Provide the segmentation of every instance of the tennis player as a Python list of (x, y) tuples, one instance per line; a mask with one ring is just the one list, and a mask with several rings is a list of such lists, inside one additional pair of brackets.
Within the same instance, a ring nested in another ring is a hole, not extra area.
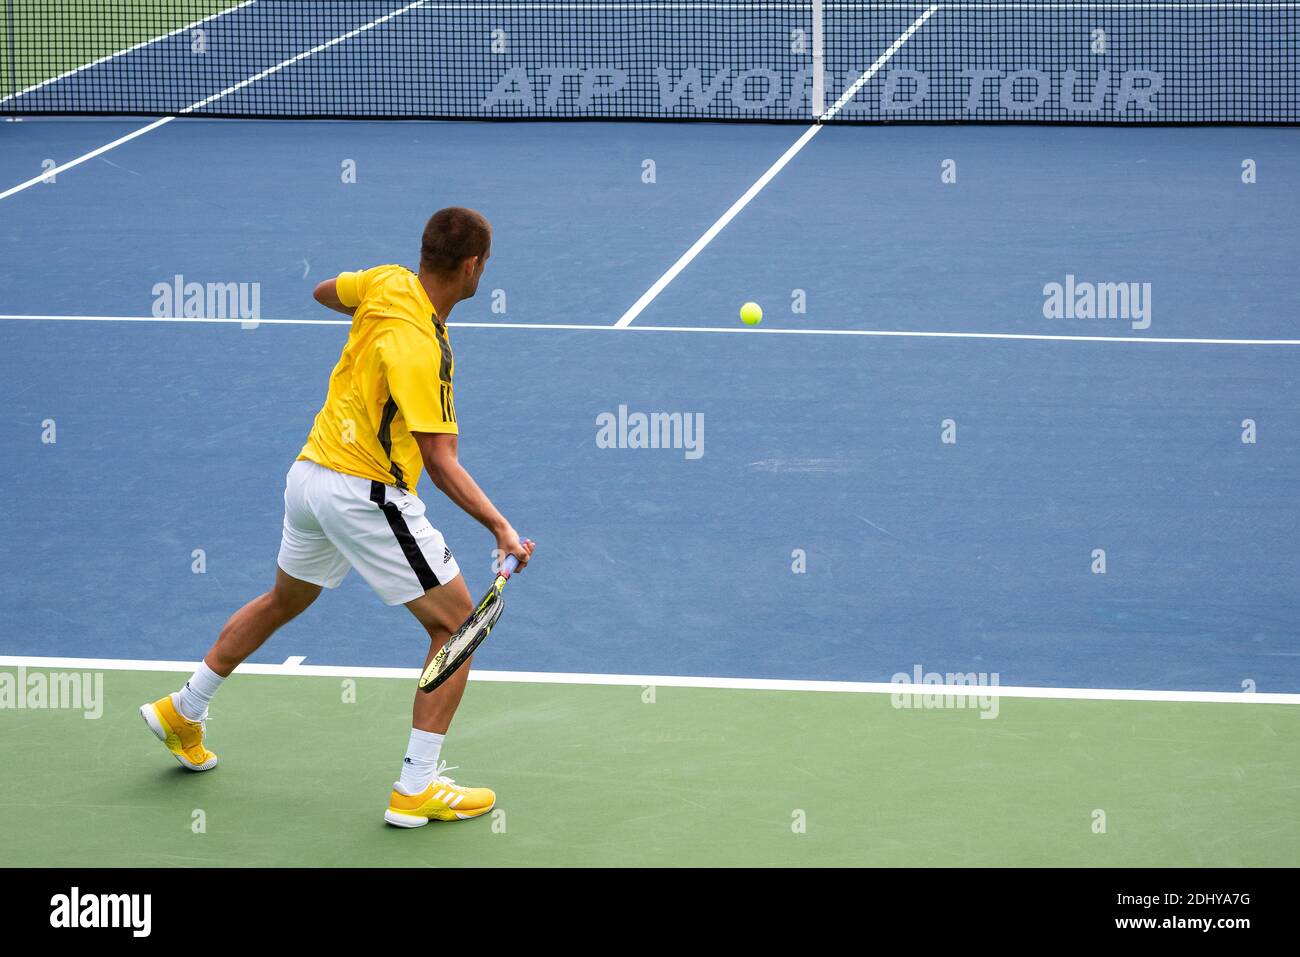
[[(533, 550), (532, 541), (523, 541), (458, 461), (458, 429), (453, 399), (454, 361), (445, 322), (455, 304), (474, 295), (490, 254), (491, 226), (479, 212), (454, 206), (433, 214), (423, 232), (419, 273), (392, 264), (342, 274), (317, 286), (314, 296), (321, 305), (353, 317), (348, 339), (330, 378), (326, 400), (286, 481), (283, 532), (274, 587), (235, 612), (196, 671), (180, 690), (140, 708), (144, 721), (183, 767), (196, 772), (215, 768), (218, 757), (205, 746), (207, 707), (224, 680), (278, 629), (308, 608), (324, 588), (336, 588), (354, 567), (387, 605), (405, 605), (427, 632), (431, 642), (425, 665), (472, 611), (471, 598), (456, 561), (415, 492), (422, 464), (434, 484), (454, 503), (491, 531), (502, 554), (514, 554), (524, 568)], [(446, 774), (440, 751), (465, 687), (469, 663), (432, 693), (416, 693), (409, 742), (384, 818), (393, 825), (417, 828), (432, 819), (459, 820), (480, 816), (494, 807), (495, 794), (488, 788), (458, 786)]]

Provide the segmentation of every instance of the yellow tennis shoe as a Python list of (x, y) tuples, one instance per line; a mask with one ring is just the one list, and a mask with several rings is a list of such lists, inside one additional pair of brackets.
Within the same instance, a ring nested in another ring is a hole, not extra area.
[(390, 798), (390, 804), (384, 815), (386, 821), (395, 826), (411, 828), (423, 826), (431, 820), (452, 821), (474, 818), (490, 811), (495, 806), (495, 794), (491, 789), (460, 786), (441, 773), (448, 769), (445, 763), (438, 767), (434, 781), (421, 794), (407, 795), (394, 788)]
[(218, 761), (217, 756), (204, 746), (205, 721), (190, 721), (180, 714), (175, 706), (172, 695), (168, 695), (152, 703), (140, 706), (140, 713), (146, 724), (157, 738), (163, 741), (167, 748), (181, 765), (191, 771), (204, 771), (215, 767)]

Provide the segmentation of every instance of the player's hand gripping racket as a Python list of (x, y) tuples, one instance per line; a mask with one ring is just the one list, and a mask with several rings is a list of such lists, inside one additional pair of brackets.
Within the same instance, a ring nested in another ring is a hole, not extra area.
[(464, 663), (487, 636), (500, 617), (504, 607), (503, 590), (506, 583), (518, 567), (518, 558), (513, 555), (507, 555), (500, 570), (488, 591), (468, 618), (437, 653), (419, 679), (418, 688), (424, 692), (431, 692), (441, 685)]

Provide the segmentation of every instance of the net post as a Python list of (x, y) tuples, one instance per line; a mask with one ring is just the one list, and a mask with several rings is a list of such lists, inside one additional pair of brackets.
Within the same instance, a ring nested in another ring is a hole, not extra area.
[(823, 27), (823, 0), (811, 0), (812, 25), (812, 111), (814, 120), (820, 120), (825, 111)]

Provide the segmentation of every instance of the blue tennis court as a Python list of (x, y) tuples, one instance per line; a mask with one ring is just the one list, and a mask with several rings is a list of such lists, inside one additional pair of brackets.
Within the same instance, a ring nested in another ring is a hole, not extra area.
[[(418, 108), (450, 116), (461, 97), (481, 112), (503, 79), (474, 48), (486, 18), (437, 35), (453, 52), (435, 65), (411, 54), (397, 2), (258, 4), (186, 10), (181, 22), (211, 15), (211, 56), (171, 79), (192, 28), (8, 99), (16, 114), (0, 125), (4, 481), (10, 491), (0, 553), (3, 663), (136, 670), (199, 660), (233, 610), (271, 583), (283, 512), (284, 475), (305, 439), (350, 326), (311, 301), (317, 282), (377, 263), (413, 261), (423, 221), (441, 206), (472, 205), (493, 223), (492, 256), (478, 294), (452, 315), (462, 461), (540, 550), (474, 665), (525, 688), (540, 673), (590, 683), (786, 689), (814, 696), (824, 681), (875, 687), (930, 672), (990, 675), (1002, 686), (1128, 706), (1207, 708), (1210, 722), (1268, 720), (1268, 745), (1249, 759), (1270, 772), (1268, 802), (1219, 791), (1223, 820), (1273, 821), (1295, 809), (1294, 717), (1300, 697), (1300, 506), (1296, 498), (1300, 289), (1293, 280), (1300, 230), (1294, 4), (1244, 4), (1224, 33), (1222, 4), (1184, 5), (1163, 33), (1157, 4), (1063, 5), (1044, 22), (1024, 5), (896, 4), (864, 26), (849, 5), (826, 11), (824, 111), (896, 44), (896, 50), (842, 106), (880, 120), (886, 103), (916, 102), (903, 123), (812, 125), (816, 89), (803, 54), (765, 58), (760, 47), (814, 26), (804, 4), (754, 4), (753, 19), (729, 21), (761, 68), (730, 96), (742, 58), (701, 118), (785, 122), (635, 122), (626, 95), (651, 99), (655, 53), (697, 13), (601, 3), (566, 14), (588, 34), (558, 34), (561, 9), (502, 23), (512, 55), (559, 70), (526, 101), (516, 85), (494, 110), (518, 118), (541, 103), (537, 122), (302, 119)], [(274, 674), (327, 675), (417, 668), (424, 638), (353, 575), (249, 659)], [(427, 484), (420, 489), (476, 594), (489, 582), (492, 538)], [(1156, 122), (1139, 105), (1069, 123), (1061, 91), (1114, 108), (1128, 69), (1159, 74)], [(1116, 51), (1104, 78), (1090, 60), (1066, 81), (1079, 25), (1104, 17)], [(593, 74), (590, 34), (641, 38), (623, 78)], [(693, 34), (672, 70), (725, 69)], [(637, 414), (663, 422), (661, 447), (634, 447)], [(404, 81), (395, 100), (372, 64), (385, 56)], [(498, 712), (501, 734), (528, 735), (527, 713)], [(972, 80), (949, 61), (990, 72), (974, 111)], [(1226, 60), (1203, 45), (1207, 22), (1234, 51)], [(820, 749), (860, 726), (838, 715)], [(1188, 864), (1172, 831), (1151, 845)], [(764, 312), (752, 328), (736, 315), (752, 299)], [(472, 78), (468, 93), (444, 86), (455, 71)], [(586, 108), (610, 122), (561, 122)], [(452, 17), (452, 3), (409, 12)], [(223, 46), (241, 28), (259, 41)]]
[[(1282, 422), (1298, 400), (1292, 346), (1124, 343), (1124, 336), (1266, 339), (1292, 337), (1300, 293), (1283, 279), (1299, 219), (1289, 130), (1249, 133), (1263, 183), (1239, 183), (1240, 135), (1211, 130), (828, 130), (625, 330), (604, 330), (792, 139), (785, 128), (208, 123), (175, 124), (7, 201), (11, 315), (147, 317), (173, 277), (260, 282), (261, 325), (7, 320), (11, 475), (65, 474), (58, 507), (11, 514), (18, 542), (37, 543), (55, 575), (30, 580), (26, 549), (8, 551), (10, 599), (32, 619), (11, 641), (16, 652), (97, 656), (93, 634), (118, 615), (120, 648), (145, 659), (200, 653), (232, 601), (272, 571), (282, 474), (315, 410), (347, 325), (275, 325), (273, 320), (328, 320), (309, 299), (315, 281), (356, 265), (395, 257), (430, 208), (475, 194), (500, 235), (487, 281), (505, 292), (506, 312), (493, 314), (490, 296), (466, 303), (452, 321), (485, 324), (455, 332), (466, 383), (461, 411), (506, 497), (530, 516), (552, 572), (519, 596), (518, 634), (482, 652), (493, 668), (661, 674), (667, 640), (732, 622), (681, 662), (688, 674), (884, 680), (913, 658), (945, 666), (978, 657), (1014, 684), (1235, 690), (1246, 677), (1279, 692), (1300, 685), (1293, 644), (1296, 443)], [(1138, 334), (1124, 320), (1044, 319), (1042, 285), (1073, 275), (1152, 283), (1152, 327)], [(358, 581), (356, 601), (338, 601), (338, 632), (292, 624), (270, 657), (301, 628), (315, 662), (401, 665)], [(703, 451), (597, 448), (596, 416), (619, 408), (703, 414)], [(605, 618), (570, 622), (561, 640), (546, 639), (568, 596), (608, 591), (608, 577), (627, 581), (605, 596), (622, 634), (610, 642)], [(37, 152), (68, 156), (99, 123), (42, 120), (17, 127)], [(817, 330), (1111, 336), (1097, 342), (824, 335)], [(734, 311), (749, 297), (768, 306), (763, 327), (740, 334)], [(506, 370), (531, 383), (527, 397), (496, 394)], [(475, 540), (473, 522), (448, 512), (450, 541)], [(791, 631), (806, 631), (820, 651), (790, 659)], [(75, 586), (95, 627), (58, 599)], [(194, 547), (211, 556), (206, 577), (190, 573)], [(791, 574), (793, 550), (808, 552), (812, 574)], [(39, 442), (44, 418), (58, 422), (58, 445)], [(958, 183), (939, 182), (943, 159), (957, 159)], [(1244, 418), (1259, 423), (1260, 442), (1242, 444)], [(1091, 573), (1093, 548), (1107, 549), (1106, 575)], [(657, 183), (641, 183), (641, 159), (656, 161)], [(356, 160), (357, 183), (339, 182), (343, 160)], [(211, 468), (215, 450), (248, 466)], [(942, 442), (944, 419), (956, 422), (956, 444)], [(725, 332), (641, 331), (638, 324)], [(790, 311), (797, 289), (806, 291), (807, 313)], [(158, 628), (129, 628), (145, 612)], [(1094, 160), (1099, 138), (1115, 149)], [(78, 536), (59, 533), (77, 515)]]

